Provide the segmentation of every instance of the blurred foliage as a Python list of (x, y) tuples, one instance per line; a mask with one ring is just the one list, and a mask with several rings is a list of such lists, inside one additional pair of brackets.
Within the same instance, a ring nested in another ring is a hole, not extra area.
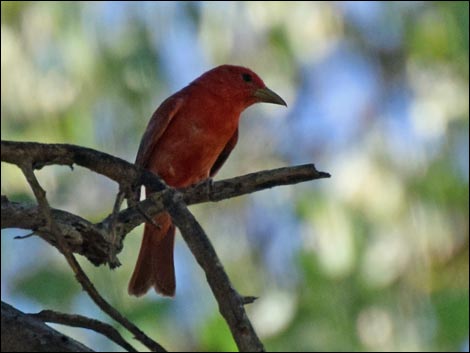
[[(468, 349), (469, 311), (469, 188), (468, 60), (469, 52), (469, 2), (8, 2), (1, 3), (1, 139), (72, 143), (93, 147), (133, 161), (142, 132), (153, 110), (163, 99), (208, 69), (223, 63), (240, 64), (256, 70), (268, 85), (286, 99), (290, 109), (260, 105), (247, 110), (241, 122), (239, 144), (217, 178), (286, 165), (315, 162), (318, 168), (333, 173), (330, 180), (274, 189), (213, 205), (201, 205), (192, 208), (214, 243), (231, 279), (239, 292), (261, 297), (246, 308), (268, 351), (451, 351)], [(176, 247), (177, 295), (173, 301), (151, 293), (139, 299), (127, 297), (126, 287), (140, 244), (140, 228), (128, 237), (120, 258), (124, 266), (114, 272), (82, 262), (96, 285), (113, 304), (169, 350), (194, 351), (232, 351), (236, 348), (202, 274), (183, 242), (178, 239)], [(56, 250), (34, 238), (14, 242), (13, 236), (26, 233), (14, 229), (2, 231), (2, 299), (26, 311), (51, 308), (108, 320), (85, 296)], [(110, 213), (118, 186), (81, 168), (48, 167), (37, 173), (53, 206), (77, 213), (93, 221)], [(2, 193), (14, 200), (33, 202), (33, 197), (18, 169), (2, 163)], [(73, 331), (75, 337), (96, 349), (106, 351), (120, 349), (99, 336)]]
[[(62, 307), (70, 307), (76, 294), (78, 289), (78, 284), (68, 271), (64, 271), (60, 272), (56, 269), (49, 269), (45, 266), (41, 266), (37, 270), (20, 277), (14, 286), (19, 293), (21, 293), (27, 297), (33, 297), (42, 305), (50, 307), (54, 307), (54, 305), (58, 305)], [(51, 295), (52, 293), (56, 293), (60, 288), (60, 295)]]

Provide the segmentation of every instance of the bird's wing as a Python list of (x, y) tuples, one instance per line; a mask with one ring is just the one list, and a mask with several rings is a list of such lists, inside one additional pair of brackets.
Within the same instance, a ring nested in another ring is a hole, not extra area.
[(135, 164), (146, 168), (148, 163), (159, 140), (173, 119), (180, 109), (184, 101), (184, 99), (180, 97), (170, 97), (165, 100), (153, 114), (150, 120), (146, 130), (142, 138), (136, 158)]
[(225, 162), (229, 156), (231, 152), (235, 146), (238, 140), (238, 127), (235, 132), (227, 143), (215, 162), (211, 168), (210, 173), (210, 177), (213, 177), (219, 170)]

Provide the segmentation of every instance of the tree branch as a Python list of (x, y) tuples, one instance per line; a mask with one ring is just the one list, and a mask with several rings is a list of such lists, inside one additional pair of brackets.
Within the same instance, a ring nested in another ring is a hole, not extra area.
[(213, 247), (204, 231), (192, 214), (189, 211), (181, 199), (176, 199), (166, 204), (167, 209), (176, 225), (180, 230), (183, 237), (187, 243), (199, 264), (205, 272), (209, 284), (217, 300), (221, 314), (227, 322), (237, 345), (240, 351), (247, 352), (263, 352), (264, 348), (262, 343), (259, 339), (254, 330), (244, 308), (244, 299), (235, 291)]
[(314, 163), (296, 166), (280, 168), (252, 173), (216, 182), (211, 185), (209, 193), (203, 185), (193, 186), (179, 191), (183, 194), (185, 203), (188, 205), (207, 202), (215, 202), (271, 188), (277, 186), (290, 185), (318, 179), (329, 178), (331, 174), (316, 170)]
[[(95, 265), (107, 263), (113, 268), (119, 265), (119, 261), (114, 257), (109, 258), (110, 253), (119, 253), (122, 249), (124, 238), (131, 230), (147, 220), (144, 215), (152, 216), (157, 214), (163, 210), (162, 198), (175, 192), (171, 189), (165, 189), (159, 193), (155, 193), (139, 203), (137, 207), (131, 207), (116, 214), (114, 212), (97, 224), (93, 224), (78, 216), (64, 211), (52, 209), (53, 216), (57, 224), (68, 243), (71, 250), (85, 256)], [(328, 173), (317, 171), (313, 164), (282, 168), (259, 172), (220, 181), (214, 182), (209, 190), (206, 185), (199, 185), (180, 190), (187, 205), (211, 201), (215, 202), (276, 186), (285, 185), (329, 177)], [(8, 201), (6, 197), (2, 195), (2, 218), (1, 225), (2, 229), (13, 227), (33, 230), (51, 244), (55, 245), (55, 238), (48, 233), (41, 232), (45, 222), (42, 218), (37, 206), (26, 205)], [(26, 152), (21, 152), (28, 148), (35, 150), (40, 146), (41, 150), (45, 150), (50, 158), (60, 164), (69, 164), (78, 153), (81, 147), (68, 145), (55, 145), (49, 149), (43, 148), (42, 143), (2, 142), (2, 160), (12, 163), (18, 164), (25, 158)], [(134, 165), (117, 158), (86, 148), (86, 154), (94, 155), (95, 151), (98, 157), (93, 160), (99, 164), (102, 170), (107, 170), (107, 175), (113, 175), (115, 179), (122, 175), (127, 175), (138, 178), (138, 171), (129, 172), (125, 169), (137, 169)], [(113, 166), (102, 167), (107, 162), (121, 164), (118, 169), (118, 173), (112, 172)], [(93, 169), (95, 165), (82, 159), (78, 160)], [(41, 163), (45, 165), (52, 163), (44, 157), (40, 157)], [(57, 155), (63, 156), (63, 160), (59, 161)], [(110, 235), (110, 228), (115, 232)], [(157, 178), (152, 173), (150, 177)]]
[[(74, 163), (106, 176), (120, 184), (120, 190), (126, 190), (129, 199), (130, 193), (143, 185), (157, 191), (145, 200), (119, 213), (114, 212), (98, 224), (92, 225), (82, 222), (78, 223), (105, 237), (111, 251), (115, 251), (115, 237), (120, 239), (117, 244), (122, 247), (122, 240), (127, 233), (135, 227), (145, 221), (144, 215), (153, 216), (165, 209), (169, 212), (197, 261), (205, 271), (208, 282), (219, 304), (219, 309), (229, 326), (239, 349), (243, 351), (263, 351), (264, 347), (255, 332), (244, 310), (245, 299), (234, 290), (205, 232), (187, 208), (187, 204), (220, 200), (280, 185), (293, 184), (304, 181), (329, 177), (328, 173), (317, 171), (313, 164), (254, 173), (239, 177), (214, 183), (208, 191), (207, 185), (201, 185), (182, 190), (175, 190), (166, 186), (164, 182), (155, 175), (123, 160), (98, 151), (73, 145), (53, 144), (49, 145), (27, 142), (2, 141), (1, 152), (2, 161), (21, 166), (25, 159), (31, 160), (33, 168), (40, 168), (46, 165), (55, 164), (72, 166)], [(21, 207), (10, 202), (2, 197), (2, 229), (3, 227), (3, 209), (12, 206)], [(78, 217), (70, 214), (64, 215), (63, 211), (51, 210), (51, 216), (68, 217)], [(83, 233), (74, 228), (83, 237)], [(108, 262), (107, 258), (100, 263)], [(37, 220), (36, 224), (43, 224)], [(57, 222), (58, 228), (61, 222)]]
[(16, 309), (10, 305), (1, 301), (1, 352), (92, 352), (93, 350), (48, 326), (38, 319), (24, 313)]
[(161, 178), (150, 172), (142, 169), (120, 158), (99, 151), (84, 147), (68, 144), (47, 144), (32, 142), (23, 142), (9, 141), (1, 140), (1, 158), (2, 162), (14, 164), (19, 166), (25, 160), (32, 160), (33, 169), (40, 169), (48, 165), (65, 165), (73, 168), (73, 164), (79, 165), (99, 174), (103, 175), (123, 186), (122, 190), (126, 190), (130, 186), (142, 185), (151, 186), (153, 190), (159, 191), (164, 189), (166, 185)]
[[(68, 212), (51, 208), (52, 216), (71, 251), (86, 256), (89, 261), (96, 265), (105, 263), (111, 245), (106, 236), (104, 231), (90, 222), (78, 216)], [(42, 212), (37, 205), (27, 205), (20, 203), (9, 201), (7, 197), (2, 194), (1, 205), (1, 228), (13, 228), (28, 229), (32, 230), (42, 238), (54, 246), (57, 246), (55, 237), (46, 228), (46, 222)]]
[(137, 339), (152, 351), (157, 352), (167, 352), (162, 346), (149, 337), (136, 326), (126, 318), (101, 296), (94, 285), (82, 269), (75, 257), (68, 247), (57, 225), (52, 217), (52, 213), (46, 197), (46, 193), (42, 188), (35, 175), (32, 167), (31, 160), (25, 158), (20, 165), (20, 166), (38, 202), (41, 211), (46, 221), (46, 229), (55, 237), (58, 249), (63, 254), (74, 273), (77, 280), (99, 308), (130, 331)]
[[(312, 180), (331, 177), (328, 173), (317, 171), (313, 164), (308, 164), (299, 166), (280, 168), (267, 171), (263, 171), (220, 181), (214, 182), (208, 191), (207, 185), (198, 185), (184, 189), (178, 190), (181, 194), (186, 205), (190, 205), (208, 202), (208, 201), (215, 202), (255, 192), (276, 186), (287, 185)], [(141, 212), (134, 206), (120, 212), (117, 216), (117, 221), (115, 224), (117, 234), (123, 236), (142, 223), (146, 221)], [(163, 210), (164, 206), (162, 200), (173, 197), (173, 193), (170, 188), (148, 196), (147, 199), (138, 203), (138, 207), (149, 216), (154, 216)], [(113, 219), (112, 214), (100, 222), (95, 225), (100, 228), (107, 228)]]
[(89, 329), (99, 333), (105, 336), (125, 349), (129, 352), (137, 352), (137, 350), (125, 340), (115, 328), (106, 323), (80, 315), (74, 315), (62, 313), (51, 310), (44, 310), (35, 314), (29, 314), (30, 317), (36, 318), (42, 321), (47, 322), (65, 325), (73, 327), (77, 327)]

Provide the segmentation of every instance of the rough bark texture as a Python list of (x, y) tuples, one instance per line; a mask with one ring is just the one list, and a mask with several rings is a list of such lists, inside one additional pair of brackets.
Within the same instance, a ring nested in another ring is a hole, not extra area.
[(48, 326), (38, 319), (30, 316), (14, 308), (8, 304), (1, 302), (1, 352), (92, 352), (93, 350)]

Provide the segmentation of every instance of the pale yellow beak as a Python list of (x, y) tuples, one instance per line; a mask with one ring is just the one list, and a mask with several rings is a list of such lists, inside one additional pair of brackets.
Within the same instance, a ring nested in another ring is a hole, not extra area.
[(254, 96), (258, 98), (260, 102), (270, 103), (275, 104), (287, 106), (286, 102), (281, 98), (278, 94), (266, 87), (265, 87), (261, 89), (257, 89), (254, 94)]

